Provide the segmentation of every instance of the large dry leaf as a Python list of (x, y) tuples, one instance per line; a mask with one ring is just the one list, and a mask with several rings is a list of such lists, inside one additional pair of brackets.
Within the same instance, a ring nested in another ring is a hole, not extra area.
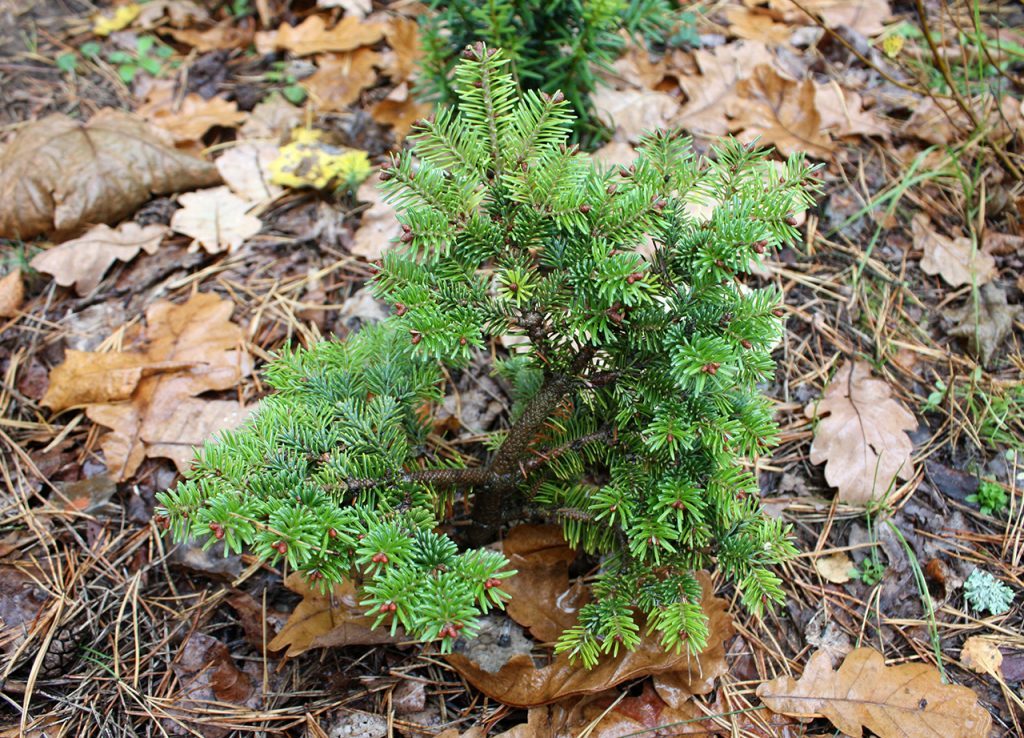
[(229, 389), (252, 372), (252, 359), (242, 347), (244, 336), (240, 327), (229, 321), (234, 306), (212, 294), (197, 293), (183, 305), (159, 301), (146, 311), (145, 350), (105, 353), (67, 351), (65, 362), (51, 371), (49, 388), (41, 403), (56, 411), (84, 404), (88, 418), (113, 430), (100, 439), (111, 477), (119, 481), (131, 476), (146, 457), (170, 457), (183, 472), (192, 459), (192, 446), (200, 444), (215, 432), (240, 425), (250, 411), (233, 401), (196, 399), (204, 392)]
[(557, 525), (520, 525), (510, 531), (503, 542), (503, 552), (517, 574), (505, 580), (501, 587), (512, 597), (507, 606), (508, 615), (518, 623), (529, 629), (534, 638), (543, 642), (554, 642), (568, 626), (575, 624), (579, 608), (586, 602), (586, 591), (580, 583), (570, 586), (568, 574), (569, 567), (576, 557), (576, 551), (568, 546), (562, 535), (562, 527)]
[(977, 302), (970, 300), (962, 307), (948, 311), (947, 316), (957, 323), (949, 331), (950, 335), (965, 338), (972, 354), (978, 357), (983, 365), (990, 366), (999, 348), (1012, 331), (1014, 322), (1024, 318), (1024, 307), (1017, 304), (1008, 304), (1006, 292), (994, 284), (990, 283), (982, 286)]
[(357, 48), (374, 44), (383, 37), (386, 27), (383, 23), (365, 22), (353, 16), (346, 17), (331, 29), (327, 29), (325, 20), (320, 16), (314, 14), (298, 25), (292, 26), (283, 25), (277, 30), (256, 33), (256, 48), (262, 54), (270, 54), (277, 50), (286, 50), (297, 56), (304, 56), (318, 53), (350, 51)]
[(24, 301), (24, 286), (20, 269), (15, 269), (0, 279), (0, 318), (7, 318), (16, 316)]
[(887, 667), (881, 654), (871, 648), (859, 648), (851, 652), (837, 671), (832, 670), (830, 657), (823, 651), (813, 653), (799, 681), (786, 676), (761, 684), (756, 693), (772, 711), (800, 717), (826, 717), (844, 734), (859, 738), (866, 727), (882, 738), (988, 738), (991, 722), (990, 714), (979, 705), (975, 693), (964, 686), (943, 684), (941, 674), (931, 665), (915, 663)]
[(155, 224), (142, 227), (130, 220), (113, 229), (106, 225), (98, 225), (79, 238), (67, 241), (37, 255), (31, 263), (35, 269), (53, 275), (57, 283), (65, 287), (74, 285), (78, 295), (88, 295), (97, 287), (104, 274), (115, 261), (130, 261), (142, 250), (151, 255), (155, 253), (168, 230), (166, 226)]
[(839, 500), (848, 504), (863, 505), (886, 494), (897, 478), (908, 480), (913, 478), (912, 443), (907, 433), (916, 429), (918, 424), (913, 414), (892, 396), (892, 390), (886, 382), (872, 377), (870, 365), (862, 361), (845, 363), (836, 373), (820, 402), (810, 404), (806, 410), (807, 417), (819, 417), (809, 459), (815, 464), (826, 463), (825, 476), (830, 485), (837, 488)]
[(971, 239), (964, 237), (949, 238), (935, 231), (927, 215), (918, 212), (912, 220), (912, 230), (914, 246), (924, 252), (920, 263), (922, 270), (929, 275), (940, 275), (949, 286), (957, 287), (967, 284), (982, 284), (991, 280), (995, 273), (995, 260), (991, 255), (973, 247)]
[(816, 106), (816, 89), (813, 81), (809, 79), (798, 82), (783, 76), (770, 65), (762, 64), (755, 68), (750, 77), (737, 82), (735, 96), (727, 102), (726, 110), (731, 119), (730, 128), (733, 132), (739, 132), (738, 138), (746, 143), (758, 140), (760, 144), (772, 144), (784, 155), (801, 152), (819, 158), (827, 158), (834, 149), (834, 144), (823, 129), (821, 116)]
[(601, 692), (625, 681), (650, 675), (672, 672), (676, 678), (676, 688), (692, 685), (693, 692), (706, 688), (709, 675), (722, 673), (725, 669), (724, 642), (733, 632), (732, 621), (726, 610), (727, 601), (714, 597), (710, 577), (701, 572), (700, 578), (704, 594), (702, 606), (709, 619), (709, 647), (701, 654), (666, 652), (656, 636), (645, 636), (636, 651), (619, 653), (617, 657), (603, 657), (594, 669), (588, 670), (573, 662), (564, 654), (557, 656), (548, 666), (537, 668), (531, 657), (524, 654), (515, 655), (497, 672), (488, 672), (462, 654), (454, 653), (446, 657), (449, 663), (471, 684), (485, 694), (505, 704), (518, 707), (529, 707), (551, 703), (568, 697)]
[(407, 638), (400, 628), (393, 637), (387, 627), (373, 628), (375, 617), (365, 614), (365, 609), (359, 605), (357, 594), (350, 580), (338, 585), (326, 595), (311, 587), (301, 573), (294, 572), (285, 579), (285, 586), (304, 597), (277, 636), (268, 645), (268, 649), (276, 651), (286, 649), (286, 656), (295, 656), (314, 648), (324, 648), (351, 645), (370, 645), (399, 642)]
[(317, 71), (303, 81), (303, 85), (318, 108), (325, 111), (342, 111), (358, 99), (363, 90), (373, 85), (377, 79), (377, 73), (375, 67), (381, 65), (381, 54), (366, 48), (362, 48), (349, 52), (324, 55), (317, 58)]
[(248, 214), (253, 204), (237, 197), (226, 185), (181, 195), (179, 201), (183, 207), (175, 212), (171, 220), (171, 228), (192, 238), (208, 252), (213, 254), (236, 249), (247, 239), (260, 231), (262, 223), (258, 217)]
[(216, 97), (205, 99), (197, 93), (189, 93), (178, 106), (173, 100), (159, 102), (139, 108), (139, 114), (170, 133), (177, 143), (199, 141), (211, 128), (218, 127), (234, 128), (242, 124), (248, 115), (244, 112), (239, 111), (235, 102)]
[(176, 150), (168, 134), (127, 113), (104, 109), (85, 124), (62, 115), (53, 115), (25, 126), (0, 154), (0, 237), (27, 239), (49, 231), (72, 232), (85, 226), (121, 221), (154, 194), (166, 194), (216, 184), (220, 179), (214, 165)]
[(771, 8), (781, 14), (786, 21), (810, 24), (816, 22), (804, 10), (808, 11), (821, 18), (828, 27), (833, 28), (843, 26), (854, 30), (866, 36), (873, 36), (884, 31), (885, 23), (892, 15), (888, 0), (803, 0), (798, 4), (792, 0), (770, 0), (769, 4)]
[(771, 62), (772, 56), (763, 42), (743, 41), (716, 47), (713, 51), (699, 50), (693, 54), (701, 75), (684, 75), (680, 77), (680, 85), (688, 98), (686, 103), (676, 118), (676, 122), (687, 130), (697, 133), (713, 136), (720, 136), (729, 133), (728, 104), (734, 95), (736, 83), (749, 75), (754, 68)]

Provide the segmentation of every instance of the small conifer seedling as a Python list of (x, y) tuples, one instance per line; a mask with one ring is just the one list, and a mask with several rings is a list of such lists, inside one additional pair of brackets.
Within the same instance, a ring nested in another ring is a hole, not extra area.
[[(509, 510), (530, 509), (561, 521), (567, 541), (599, 561), (594, 598), (557, 645), (591, 666), (604, 654), (637, 647), (644, 627), (668, 649), (702, 649), (708, 636), (695, 570), (717, 567), (755, 613), (783, 596), (773, 567), (794, 552), (784, 525), (763, 515), (749, 460), (776, 442), (772, 406), (756, 386), (775, 372), (770, 352), (781, 337), (783, 312), (777, 290), (748, 288), (739, 279), (760, 258), (797, 237), (792, 215), (813, 201), (812, 170), (798, 156), (777, 164), (767, 154), (728, 140), (709, 158), (698, 157), (679, 133), (655, 133), (644, 139), (633, 166), (611, 169), (566, 145), (573, 119), (565, 97), (528, 91), (520, 96), (502, 53), (479, 46), (467, 49), (454, 77), (461, 104), (417, 125), (412, 153), (397, 158), (382, 171), (386, 196), (397, 208), (403, 234), (383, 260), (372, 282), (378, 296), (393, 306), (391, 317), (340, 342), (327, 341), (283, 355), (267, 367), (266, 380), (275, 390), (245, 427), (204, 446), (186, 480), (159, 497), (175, 537), (200, 536), (296, 569), (324, 587), (354, 579), (377, 622), (449, 648), (460, 635), (472, 635), (480, 614), (503, 604), (502, 579), (510, 575), (504, 556), (482, 546), (497, 536)], [(511, 387), (506, 431), (472, 453), (461, 454), (431, 432), (430, 409), (441, 398), (445, 372), (466, 369), (474, 357), (494, 357), (494, 370)], [(473, 507), (468, 532), (458, 543), (440, 530), (457, 497)], [(510, 352), (499, 347), (504, 336), (521, 337)]]
[(468, 0), (429, 0), (432, 13), (421, 16), (423, 55), (421, 87), (427, 96), (444, 104), (457, 103), (458, 99), (453, 73), (461, 51), (467, 46), (481, 43), (501, 49), (509, 60), (509, 71), (520, 87), (553, 93), (560, 90), (580, 117), (576, 122), (577, 132), (589, 137), (600, 127), (594, 116), (589, 94), (596, 89), (601, 70), (609, 71), (625, 45), (623, 31), (637, 39), (664, 39), (670, 35), (671, 27), (683, 20), (667, 0), (495, 0), (485, 3)]

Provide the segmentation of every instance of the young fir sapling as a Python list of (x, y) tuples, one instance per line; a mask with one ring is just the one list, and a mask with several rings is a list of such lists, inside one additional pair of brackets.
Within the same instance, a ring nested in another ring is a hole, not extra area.
[(426, 96), (443, 104), (456, 104), (458, 98), (453, 72), (463, 48), (479, 43), (502, 49), (509, 61), (508, 70), (521, 88), (549, 92), (562, 91), (579, 118), (574, 122), (577, 133), (589, 137), (600, 129), (589, 97), (599, 84), (601, 71), (611, 71), (611, 64), (620, 56), (625, 43), (624, 32), (640, 41), (669, 38), (673, 26), (683, 23), (684, 19), (667, 0), (492, 0), (484, 4), (473, 0), (429, 0), (431, 12), (423, 15), (420, 22), (423, 51), (419, 87)]
[[(266, 369), (267, 382), (275, 389), (246, 427), (205, 445), (186, 480), (159, 497), (175, 537), (198, 536), (293, 567), (324, 588), (352, 577), (376, 621), (449, 649), (458, 636), (473, 634), (479, 615), (503, 604), (502, 579), (511, 575), (502, 554), (479, 546), (495, 539), (512, 503), (525, 504), (561, 521), (567, 541), (600, 561), (592, 599), (557, 645), (592, 666), (602, 654), (637, 647), (643, 625), (668, 649), (702, 649), (708, 636), (695, 570), (717, 566), (755, 613), (783, 596), (772, 567), (793, 554), (786, 526), (761, 514), (755, 477), (746, 461), (777, 441), (770, 402), (755, 387), (775, 371), (770, 352), (781, 336), (783, 311), (777, 290), (748, 288), (738, 279), (763, 256), (797, 237), (791, 214), (812, 202), (812, 169), (798, 156), (778, 165), (764, 153), (728, 140), (709, 158), (698, 157), (679, 132), (655, 132), (642, 141), (635, 164), (619, 170), (599, 164), (566, 143), (574, 120), (564, 95), (518, 92), (502, 52), (479, 46), (467, 49), (454, 77), (461, 104), (417, 125), (413, 149), (382, 169), (386, 197), (396, 206), (404, 235), (385, 256), (372, 283), (377, 295), (394, 306), (391, 317), (348, 338), (285, 353)], [(431, 433), (430, 407), (441, 399), (445, 368), (465, 369), (473, 357), (488, 356), (511, 387), (509, 427), (487, 450), (462, 455)], [(465, 550), (439, 528), (457, 495), (473, 505)], [(528, 339), (504, 353), (497, 339), (511, 335)]]

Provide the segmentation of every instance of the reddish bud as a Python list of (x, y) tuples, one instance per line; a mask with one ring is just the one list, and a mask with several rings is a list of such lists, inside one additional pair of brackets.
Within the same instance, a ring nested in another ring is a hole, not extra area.
[(501, 583), (499, 579), (495, 578), (490, 578), (485, 581), (484, 585), (485, 589), (491, 589), (500, 586)]
[(617, 189), (617, 185), (613, 183), (609, 185), (606, 189), (606, 193), (609, 195), (613, 195), (616, 193)]
[(211, 522), (209, 525), (209, 528), (213, 533), (216, 539), (220, 540), (224, 538), (224, 531), (223, 527), (219, 524), (215, 522)]
[(670, 433), (666, 433), (666, 439), (667, 443), (672, 444), (676, 441), (674, 434)]
[(371, 561), (374, 563), (380, 563), (385, 564), (389, 562), (389, 558), (386, 554), (382, 552), (378, 552), (372, 557)]
[(407, 312), (407, 306), (400, 302), (395, 304), (394, 309), (396, 315), (400, 317)]
[(525, 160), (520, 163), (520, 168), (523, 173), (527, 172), (529, 168), (528, 164)]
[(407, 224), (401, 224), (401, 229), (403, 233), (407, 233), (411, 232), (411, 226)]
[(715, 375), (721, 364), (714, 362), (709, 362), (702, 367), (701, 370), (703, 372), (710, 375)]
[(565, 101), (565, 96), (560, 89), (554, 93), (551, 99), (552, 103), (559, 104)]
[(516, 293), (519, 289), (519, 285), (516, 283), (512, 282), (507, 285), (507, 289), (511, 292)]
[(748, 350), (752, 348), (752, 344), (749, 340), (745, 339), (741, 340), (741, 346), (746, 349), (748, 349)]
[(671, 503), (671, 507), (677, 510), (681, 510), (685, 508), (685, 504), (682, 500), (677, 500)]
[(465, 346), (467, 344), (467, 340), (464, 336), (459, 338), (459, 343), (461, 346)]
[(753, 248), (756, 253), (761, 254), (765, 253), (767, 246), (767, 241), (761, 240), (753, 244)]
[(401, 243), (408, 243), (415, 239), (415, 234), (411, 231), (404, 232), (400, 238)]
[(644, 275), (639, 272), (635, 272), (630, 274), (626, 277), (626, 282), (631, 285), (638, 281), (642, 280)]
[(283, 541), (277, 541), (272, 547), (277, 550), (279, 554), (284, 555), (287, 553), (287, 543)]
[(785, 315), (785, 311), (781, 308), (777, 308), (772, 310), (772, 314), (777, 317), (781, 318)]
[(592, 208), (590, 204), (584, 203), (579, 206), (579, 212), (586, 214), (590, 212)]
[(334, 539), (338, 537), (338, 533), (336, 529), (332, 528), (331, 527), (328, 531), (328, 536), (330, 539)]
[(415, 345), (419, 344), (422, 339), (422, 334), (415, 331), (410, 331), (411, 339), (411, 344)]
[(788, 214), (785, 219), (786, 224), (795, 227), (797, 224), (797, 220), (795, 216), (791, 214)]

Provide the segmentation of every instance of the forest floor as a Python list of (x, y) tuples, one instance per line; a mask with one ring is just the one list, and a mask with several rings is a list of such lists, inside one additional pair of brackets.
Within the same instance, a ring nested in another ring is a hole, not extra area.
[[(373, 262), (397, 235), (392, 209), (378, 198), (372, 177), (352, 192), (325, 186), (331, 172), (351, 173), (354, 149), (379, 166), (429, 108), (412, 94), (418, 51), (415, 1), (160, 0), (115, 6), (73, 0), (0, 0), (0, 234), (0, 333), (0, 736), (182, 735), (469, 736), (840, 735), (865, 725), (881, 736), (975, 736), (975, 702), (992, 718), (991, 736), (1024, 735), (1024, 567), (1024, 308), (1024, 12), (1018, 3), (752, 0), (684, 4), (684, 24), (668, 45), (648, 50), (629, 44), (594, 100), (614, 132), (597, 157), (625, 163), (643, 130), (677, 125), (693, 134), (699, 150), (726, 133), (821, 161), (825, 194), (800, 220), (803, 242), (773, 257), (753, 281), (782, 288), (789, 314), (775, 382), (766, 389), (777, 401), (782, 444), (757, 464), (765, 508), (793, 525), (800, 555), (781, 570), (788, 603), (761, 620), (745, 613), (726, 584), (714, 581), (712, 649), (693, 659), (651, 651), (585, 675), (550, 657), (550, 640), (587, 592), (554, 528), (523, 520), (503, 541), (524, 582), (514, 617), (492, 617), (459, 661), (370, 630), (350, 591), (323, 598), (260, 560), (171, 544), (153, 520), (156, 493), (174, 484), (197, 442), (241, 419), (265, 392), (258, 370), (281, 348), (345, 335), (388, 314), (363, 288)], [(454, 377), (435, 426), (453, 442), (471, 443), (500, 428), (506, 388), (483, 370)], [(1008, 610), (982, 611), (965, 599), (964, 584), (977, 570), (993, 575), (1015, 594)], [(799, 677), (812, 665), (806, 720), (767, 707), (783, 676)], [(188, 374), (229, 354), (235, 363), (230, 379)], [(880, 470), (895, 482), (878, 490)]]

